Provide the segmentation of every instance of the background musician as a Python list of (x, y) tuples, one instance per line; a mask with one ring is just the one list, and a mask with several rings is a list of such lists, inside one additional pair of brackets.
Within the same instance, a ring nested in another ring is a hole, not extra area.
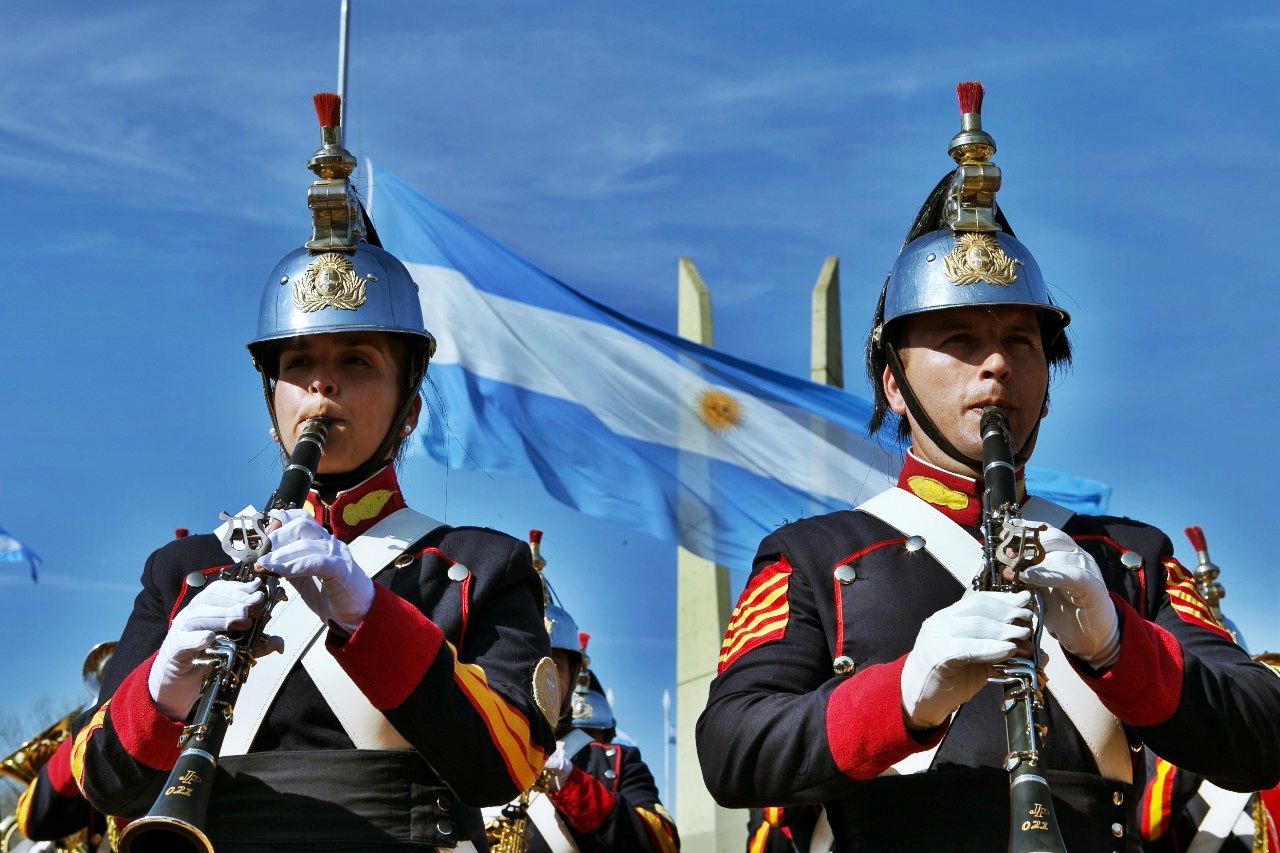
[[(219, 853), (298, 849), (358, 851), (483, 847), (479, 805), (505, 801), (531, 784), (553, 746), (554, 678), (541, 611), (541, 591), (525, 542), (488, 529), (444, 526), (406, 510), (392, 460), (422, 413), (419, 390), (434, 348), (409, 273), (398, 260), (380, 248), (346, 179), (356, 161), (341, 145), (338, 96), (317, 96), (324, 146), (312, 157), (314, 232), (308, 245), (285, 256), (267, 279), (250, 353), (263, 381), (273, 434), (288, 454), (310, 418), (329, 418), (328, 440), (305, 509), (272, 512), (271, 549), (257, 566), (286, 578), (289, 600), (277, 608), (315, 633), (282, 633), (269, 642), (277, 654), (260, 656), (238, 699), (202, 829)], [(205, 650), (218, 632), (244, 629), (263, 603), (262, 583), (216, 579), (231, 561), (214, 535), (192, 535), (157, 549), (143, 568), (142, 586), (105, 678), (103, 702), (80, 717), (71, 766), (77, 781), (97, 809), (134, 819), (147, 813), (179, 754), (179, 735), (202, 690)], [(401, 543), (371, 562), (364, 547), (394, 533)]]
[[(1219, 788), (1198, 775), (1175, 765), (1145, 749), (1146, 781), (1140, 811), (1140, 831), (1143, 853), (1273, 853), (1280, 850), (1280, 835), (1275, 820), (1280, 813), (1280, 787), (1249, 796)], [(1184, 530), (1197, 554), (1197, 564), (1193, 571), (1197, 586), (1204, 601), (1242, 649), (1249, 650), (1247, 642), (1232, 620), (1223, 615), (1220, 603), (1227, 593), (1219, 579), (1220, 571), (1210, 558), (1205, 535), (1199, 526), (1190, 526)], [(1265, 652), (1254, 657), (1280, 676), (1280, 655)]]
[[(858, 508), (787, 524), (764, 540), (726, 634), (717, 677), (697, 729), (703, 776), (718, 801), (731, 807), (824, 803), (827, 842), (812, 849), (958, 851), (1010, 849), (1010, 793), (1001, 687), (987, 683), (996, 665), (1027, 649), (1031, 592), (973, 592), (969, 582), (983, 564), (975, 543), (982, 509), (981, 410), (995, 404), (1007, 412), (1020, 482), (1046, 412), (1051, 372), (1069, 362), (1068, 315), (1050, 299), (1038, 266), (994, 202), (1000, 171), (989, 161), (996, 144), (980, 127), (981, 86), (961, 84), (962, 129), (950, 146), (958, 165), (926, 200), (888, 277), (867, 347), (868, 369), (877, 396), (871, 430), (893, 421), (911, 446), (896, 487)], [(1039, 722), (1049, 727), (1040, 756), (1068, 851), (1136, 850), (1142, 775), (1131, 748), (1141, 744), (1229, 789), (1271, 788), (1280, 778), (1280, 690), (1274, 676), (1240, 649), (1213, 619), (1163, 532), (1129, 519), (1072, 514), (1045, 502), (1023, 500), (1024, 518), (1049, 524), (1039, 537), (1045, 556), (1021, 578), (1044, 595), (1048, 685)], [(1096, 415), (1101, 435), (1110, 401), (1099, 400)]]
[[(556, 749), (549, 758), (536, 789), (528, 795), (524, 848), (531, 853), (549, 853), (553, 851), (600, 851), (604, 853), (673, 853), (681, 847), (675, 823), (660, 801), (657, 786), (637, 747), (613, 741), (617, 724), (597, 678), (590, 672), (586, 655), (586, 633), (580, 634), (572, 616), (560, 605), (549, 602), (545, 606), (547, 628), (563, 696), (558, 716)], [(536, 543), (542, 535), (534, 530), (535, 566), (540, 562)], [(499, 810), (486, 808), (486, 816), (496, 816)], [(495, 844), (493, 850), (508, 850)]]

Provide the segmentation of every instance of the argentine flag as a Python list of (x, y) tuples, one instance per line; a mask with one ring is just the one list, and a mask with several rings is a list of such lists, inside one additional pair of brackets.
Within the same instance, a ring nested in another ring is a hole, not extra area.
[(16, 564), (23, 563), (29, 565), (32, 581), (37, 582), (37, 569), (43, 560), (32, 550), (26, 546), (2, 528), (0, 528), (0, 564)]
[[(728, 566), (749, 566), (760, 538), (788, 520), (852, 507), (895, 483), (902, 451), (865, 435), (872, 404), (843, 390), (788, 376), (693, 343), (623, 315), (550, 276), (382, 169), (373, 180), (370, 200), (382, 245), (405, 263), (419, 287), (425, 323), (440, 344), (428, 375), (442, 398), (445, 426), (422, 440), (425, 451), (444, 465), (537, 477), (552, 497), (582, 512), (636, 529)], [(1028, 470), (1030, 491), (1084, 512), (1104, 509), (1109, 489), (1101, 484), (1051, 472)]]

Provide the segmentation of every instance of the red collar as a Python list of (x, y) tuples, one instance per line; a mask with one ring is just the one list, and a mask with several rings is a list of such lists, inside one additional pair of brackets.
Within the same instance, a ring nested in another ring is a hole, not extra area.
[[(980, 525), (982, 512), (982, 489), (975, 479), (943, 470), (928, 463), (908, 451), (898, 479), (898, 486), (927, 502), (945, 515), (964, 527), (975, 528)], [(1024, 470), (1020, 467), (1016, 473), (1017, 488), (1020, 498), (1025, 499)]]
[(328, 529), (339, 539), (349, 542), (366, 531), (379, 521), (406, 506), (393, 466), (389, 464), (368, 479), (350, 489), (338, 493), (330, 504), (325, 505), (314, 490), (308, 496), (305, 508), (310, 511), (314, 518)]

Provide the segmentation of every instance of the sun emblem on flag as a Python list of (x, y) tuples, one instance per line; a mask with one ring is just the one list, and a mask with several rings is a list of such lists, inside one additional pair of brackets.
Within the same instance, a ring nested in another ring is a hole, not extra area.
[(697, 401), (699, 418), (711, 431), (719, 434), (740, 426), (744, 420), (741, 404), (726, 392), (715, 389), (707, 389), (700, 394)]
[(302, 276), (294, 281), (293, 304), (301, 311), (308, 313), (328, 307), (344, 310), (355, 310), (365, 303), (367, 281), (358, 276), (349, 258), (341, 253), (326, 253), (318, 256), (310, 263)]
[(956, 247), (944, 257), (946, 277), (958, 285), (970, 285), (982, 282), (1008, 287), (1018, 276), (1017, 266), (1022, 262), (1008, 256), (989, 233), (963, 233), (958, 236)]

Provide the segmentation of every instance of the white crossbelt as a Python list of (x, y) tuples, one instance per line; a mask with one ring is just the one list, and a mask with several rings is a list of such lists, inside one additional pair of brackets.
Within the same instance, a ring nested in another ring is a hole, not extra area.
[(1234, 834), (1249, 837), (1256, 831), (1252, 817), (1247, 807), (1254, 794), (1227, 791), (1203, 780), (1197, 790), (1209, 806), (1208, 810), (1200, 824), (1197, 833), (1187, 849), (1187, 853), (1218, 853), (1227, 838)]
[[(296, 593), (275, 607), (264, 631), (284, 638), (285, 652), (259, 657), (241, 689), (220, 755), (225, 756), (246, 754), (280, 688), (299, 659), (357, 749), (407, 749), (412, 747), (371, 703), (345, 672), (321, 640), (326, 625)], [(406, 507), (383, 519), (349, 545), (352, 558), (371, 579), (416, 542), (444, 524)]]
[[(1111, 714), (1070, 665), (1055, 638), (1046, 632), (1042, 637), (1042, 648), (1047, 654), (1048, 690), (1072, 722), (1094, 756), (1102, 776), (1126, 783), (1132, 782), (1132, 766), (1127, 738), (1118, 719)], [(884, 521), (908, 536), (917, 535), (925, 539), (925, 548), (970, 594), (972, 578), (982, 564), (982, 547), (967, 531), (923, 500), (900, 488), (894, 486), (856, 508)], [(1028, 500), (1023, 512), (1024, 518), (1051, 523), (1058, 528), (1073, 515), (1071, 511), (1043, 499)], [(915, 773), (928, 769), (939, 746), (907, 757), (886, 771), (884, 775)]]

